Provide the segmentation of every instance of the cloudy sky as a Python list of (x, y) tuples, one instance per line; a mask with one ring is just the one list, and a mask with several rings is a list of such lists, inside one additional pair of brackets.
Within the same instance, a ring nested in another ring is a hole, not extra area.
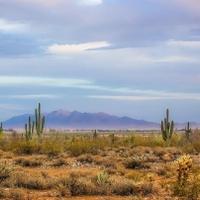
[(162, 118), (165, 108), (169, 107), (176, 121), (200, 121), (200, 4), (199, 0), (8, 0), (0, 0), (0, 120), (23, 113), (31, 112), (38, 101), (42, 102), (44, 112), (60, 109), (93, 112), (106, 112), (118, 115), (127, 115), (135, 118), (158, 121)]

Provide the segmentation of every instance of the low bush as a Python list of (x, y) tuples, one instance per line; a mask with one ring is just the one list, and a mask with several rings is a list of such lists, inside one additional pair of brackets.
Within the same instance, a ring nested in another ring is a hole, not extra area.
[(137, 188), (134, 183), (134, 182), (130, 180), (125, 178), (113, 177), (111, 180), (111, 192), (112, 194), (124, 196), (133, 195), (137, 193)]
[(37, 159), (29, 159), (23, 158), (19, 158), (15, 160), (15, 163), (23, 167), (38, 167), (42, 165), (42, 161)]
[(144, 158), (142, 157), (136, 156), (138, 157), (134, 157), (127, 159), (124, 163), (125, 167), (129, 169), (137, 169), (148, 168), (150, 167), (146, 164), (145, 163)]
[(11, 176), (11, 172), (12, 173), (14, 169), (12, 165), (7, 162), (1, 162), (0, 165), (0, 181), (4, 181), (3, 180), (8, 178)]

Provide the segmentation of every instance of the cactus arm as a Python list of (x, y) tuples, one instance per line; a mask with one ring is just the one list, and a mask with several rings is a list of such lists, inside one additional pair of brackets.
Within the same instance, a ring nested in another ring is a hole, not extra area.
[(190, 127), (190, 122), (188, 122), (185, 128), (185, 134), (187, 139), (189, 140), (190, 136), (191, 132), (192, 134), (192, 129)]
[(164, 141), (169, 141), (167, 140), (171, 139), (172, 136), (174, 131), (174, 121), (171, 121), (170, 123), (169, 118), (169, 109), (167, 109), (166, 112), (166, 118), (164, 118), (164, 121), (161, 121), (161, 130), (162, 136)]
[(41, 111), (41, 104), (39, 103), (37, 108), (35, 110), (35, 126), (36, 132), (39, 138), (40, 137), (41, 137), (42, 132), (43, 134), (45, 122), (45, 118), (46, 117), (42, 116)]

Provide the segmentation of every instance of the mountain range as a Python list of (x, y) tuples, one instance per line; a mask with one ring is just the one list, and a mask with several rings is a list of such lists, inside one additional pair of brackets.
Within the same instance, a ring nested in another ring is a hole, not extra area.
[[(143, 120), (134, 119), (129, 117), (120, 117), (101, 112), (97, 113), (92, 113), (73, 111), (71, 112), (63, 110), (59, 110), (48, 113), (45, 114), (46, 119), (46, 123), (45, 127), (47, 128), (58, 129), (133, 129), (151, 129), (158, 128), (159, 125), (156, 123)], [(9, 128), (17, 129), (18, 128), (24, 128), (24, 125), (27, 121), (30, 115), (33, 119), (34, 117), (29, 114), (25, 114), (17, 116), (16, 116), (4, 121), (4, 127), (8, 129)]]
[[(93, 113), (73, 111), (72, 112), (63, 110), (58, 110), (45, 114), (46, 120), (45, 127), (51, 129), (136, 129), (140, 130), (149, 129), (160, 129), (160, 124), (158, 123), (142, 120), (134, 119), (126, 116), (122, 117), (116, 116), (101, 112), (97, 113)], [(9, 129), (19, 129), (24, 128), (24, 126), (27, 121), (30, 115), (34, 120), (34, 116), (29, 114), (24, 114), (17, 116), (13, 117), (3, 122), (4, 128)], [(179, 129), (183, 129), (186, 125), (186, 123), (175, 123), (175, 127)], [(200, 123), (191, 122), (191, 128), (200, 128)]]

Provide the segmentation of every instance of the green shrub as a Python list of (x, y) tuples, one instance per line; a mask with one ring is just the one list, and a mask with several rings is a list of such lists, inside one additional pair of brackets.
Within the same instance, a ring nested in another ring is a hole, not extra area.
[(100, 186), (102, 186), (108, 183), (109, 183), (109, 175), (104, 171), (102, 172), (98, 174), (97, 173), (96, 179), (96, 183)]

